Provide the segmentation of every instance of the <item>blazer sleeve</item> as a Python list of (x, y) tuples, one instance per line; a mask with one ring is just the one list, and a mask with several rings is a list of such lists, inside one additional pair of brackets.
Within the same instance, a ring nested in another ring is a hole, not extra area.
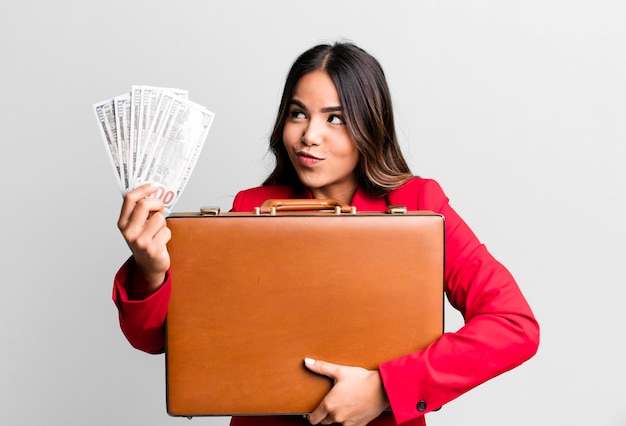
[(424, 180), (417, 196), (417, 208), (442, 213), (445, 219), (445, 289), (449, 302), (463, 314), (465, 325), (455, 333), (444, 333), (442, 337), (423, 350), (380, 364), (379, 369), (395, 418), (398, 424), (414, 419), (441, 406), (487, 380), (513, 368), (527, 360), (536, 353), (539, 341), (539, 327), (529, 306), (510, 272), (491, 255), (466, 224), (450, 206), (447, 198), (437, 183), (432, 180)]
[[(147, 298), (142, 300), (129, 300), (126, 288), (127, 281), (133, 274), (135, 266), (134, 260), (131, 256), (117, 273), (114, 280), (113, 293), (112, 298), (118, 309), (120, 326), (126, 338), (132, 346), (145, 352), (156, 354), (164, 352), (165, 340), (165, 321), (171, 293), (171, 281), (169, 271), (167, 273), (165, 282), (159, 289)], [(238, 212), (253, 211), (255, 206), (260, 206), (267, 198), (288, 198), (292, 196), (292, 191), (288, 187), (280, 186), (270, 186), (247, 189), (239, 192), (235, 197), (231, 211)]]
[(128, 298), (126, 283), (134, 271), (135, 264), (132, 256), (124, 264), (117, 273), (114, 279), (113, 294), (113, 300), (118, 309), (120, 327), (130, 344), (137, 349), (154, 354), (164, 352), (165, 328), (165, 320), (171, 292), (171, 284), (169, 270), (164, 284), (156, 291), (144, 300), (132, 300)]

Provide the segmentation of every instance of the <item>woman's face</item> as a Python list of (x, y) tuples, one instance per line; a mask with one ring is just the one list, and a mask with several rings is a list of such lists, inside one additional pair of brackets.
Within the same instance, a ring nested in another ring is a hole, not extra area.
[(335, 85), (326, 72), (314, 71), (303, 76), (297, 84), (292, 98), (288, 106), (287, 118), (283, 131), (283, 141), (291, 161), (301, 181), (312, 193), (315, 198), (333, 198), (347, 203), (351, 202), (356, 186), (355, 168), (359, 160), (359, 154), (348, 131), (344, 118), (343, 111)]

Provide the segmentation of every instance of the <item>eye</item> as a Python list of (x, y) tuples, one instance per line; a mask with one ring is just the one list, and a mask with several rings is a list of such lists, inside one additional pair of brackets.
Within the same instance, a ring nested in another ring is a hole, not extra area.
[(332, 124), (342, 125), (345, 124), (345, 121), (343, 116), (342, 115), (332, 114), (328, 117), (328, 122)]
[(296, 109), (292, 109), (289, 113), (289, 118), (294, 119), (301, 119), (306, 118), (305, 113), (300, 110)]

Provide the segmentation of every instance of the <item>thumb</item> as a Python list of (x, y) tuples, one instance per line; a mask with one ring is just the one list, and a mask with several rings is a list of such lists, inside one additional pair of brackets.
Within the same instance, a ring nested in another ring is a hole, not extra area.
[(304, 361), (305, 366), (311, 371), (316, 373), (322, 375), (329, 377), (334, 380), (338, 380), (339, 371), (341, 366), (328, 362), (319, 360), (315, 360), (310, 358), (305, 358)]

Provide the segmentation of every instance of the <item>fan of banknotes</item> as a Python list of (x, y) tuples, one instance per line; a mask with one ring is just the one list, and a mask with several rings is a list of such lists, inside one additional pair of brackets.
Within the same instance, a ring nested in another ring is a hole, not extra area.
[(94, 104), (93, 108), (99, 123), (100, 131), (122, 195), (144, 183), (151, 182), (159, 186), (154, 196), (163, 199), (166, 215), (170, 213), (185, 187), (194, 168), (213, 121), (214, 114), (204, 107), (189, 100), (187, 90), (149, 86), (132, 86), (130, 92)]

